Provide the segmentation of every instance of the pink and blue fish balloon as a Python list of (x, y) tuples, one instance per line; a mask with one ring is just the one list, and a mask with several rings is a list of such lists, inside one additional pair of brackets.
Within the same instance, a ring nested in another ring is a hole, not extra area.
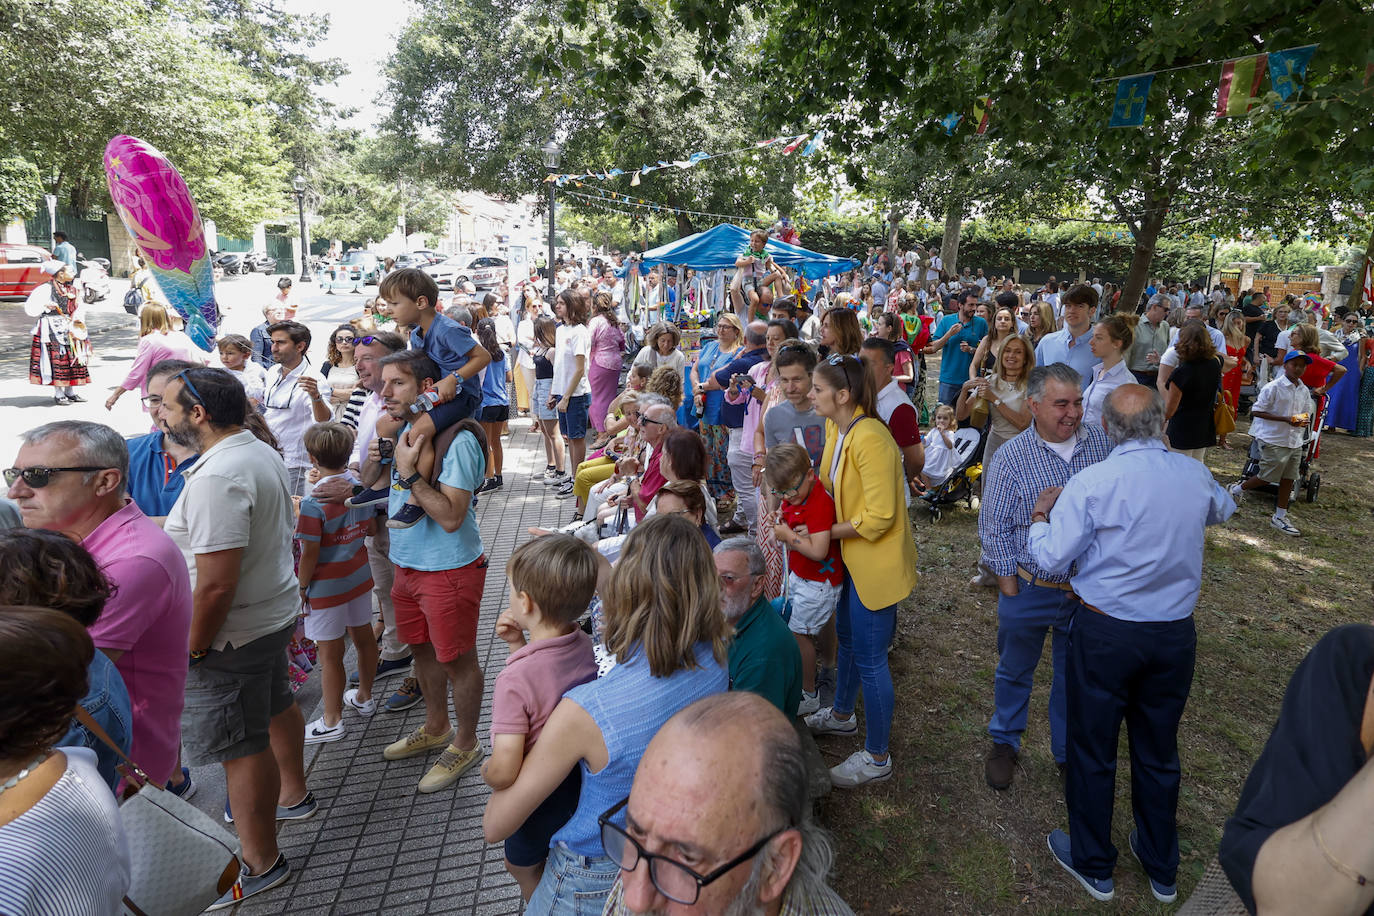
[(203, 224), (185, 181), (168, 159), (152, 145), (132, 136), (117, 135), (108, 142), (104, 154), (104, 167), (112, 201), (127, 231), (131, 235), (168, 301), (185, 322), (186, 332), (201, 349), (211, 350), (220, 313), (215, 299), (211, 253), (206, 244)]

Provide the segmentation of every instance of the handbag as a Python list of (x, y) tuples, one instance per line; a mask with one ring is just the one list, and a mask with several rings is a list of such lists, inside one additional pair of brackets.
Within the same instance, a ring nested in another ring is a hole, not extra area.
[(1214, 409), (1213, 418), (1216, 435), (1223, 436), (1233, 432), (1236, 428), (1234, 411), (1223, 392), (1218, 392)]
[(120, 805), (120, 816), (127, 839), (131, 868), (131, 885), (124, 899), (125, 913), (135, 916), (197, 916), (232, 886), (239, 876), (239, 841), (207, 815), (173, 793), (155, 784), (111, 739), (86, 711), (78, 707), (75, 714), (79, 722), (126, 762), (120, 769), (127, 780), (141, 782), (139, 790)]

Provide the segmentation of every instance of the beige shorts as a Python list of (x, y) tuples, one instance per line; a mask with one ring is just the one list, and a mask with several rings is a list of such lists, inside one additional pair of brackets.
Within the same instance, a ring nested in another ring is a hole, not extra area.
[(1303, 450), (1302, 446), (1288, 447), (1260, 442), (1260, 460), (1258, 476), (1269, 483), (1277, 485), (1284, 479), (1295, 480), (1299, 477), (1301, 458)]

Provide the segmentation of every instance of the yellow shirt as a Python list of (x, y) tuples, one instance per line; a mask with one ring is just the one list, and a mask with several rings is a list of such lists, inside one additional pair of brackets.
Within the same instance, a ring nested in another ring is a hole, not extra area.
[(901, 453), (885, 424), (875, 418), (867, 417), (860, 408), (842, 441), (838, 463), (833, 455), (841, 432), (834, 422), (827, 419), (825, 446), (820, 466), (821, 480), (836, 502), (837, 521), (850, 521), (859, 536), (840, 540), (843, 562), (864, 607), (878, 611), (908, 598), (918, 581), (916, 549), (911, 535), (905, 497), (906, 486)]

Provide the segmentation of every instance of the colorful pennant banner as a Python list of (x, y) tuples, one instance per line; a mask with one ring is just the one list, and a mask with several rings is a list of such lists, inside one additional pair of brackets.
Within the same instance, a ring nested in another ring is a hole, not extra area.
[(1143, 126), (1145, 117), (1148, 96), (1154, 77), (1153, 72), (1124, 77), (1119, 80), (1111, 117), (1108, 124), (1110, 128)]
[(1268, 55), (1260, 54), (1226, 61), (1223, 65), (1218, 86), (1216, 117), (1221, 118), (1246, 114), (1258, 95), (1268, 64)]
[[(630, 186), (640, 186), (643, 175), (667, 168), (689, 169), (707, 160), (778, 147), (784, 155), (790, 155), (810, 139), (801, 155), (808, 156), (815, 152), (824, 135), (824, 130), (814, 134), (806, 133), (790, 136), (780, 136), (758, 141), (752, 145), (718, 153), (698, 152), (692, 153), (687, 159), (671, 161), (657, 160), (656, 164), (644, 164), (631, 173)], [(606, 180), (628, 174), (625, 170), (617, 168), (599, 172), (549, 174), (544, 182), (555, 182), (561, 186), (568, 182), (593, 179)]]

